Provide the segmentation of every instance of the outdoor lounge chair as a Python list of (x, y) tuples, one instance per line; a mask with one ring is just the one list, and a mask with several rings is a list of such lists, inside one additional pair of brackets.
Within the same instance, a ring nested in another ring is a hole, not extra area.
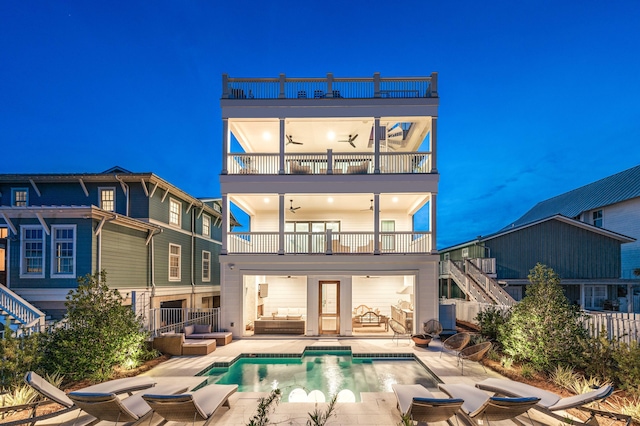
[(427, 423), (432, 422), (447, 421), (456, 414), (464, 402), (462, 399), (436, 398), (431, 392), (421, 385), (417, 384), (411, 384), (407, 385), (399, 384), (393, 384), (392, 387), (396, 397), (398, 409), (403, 416), (407, 415), (414, 421), (423, 422)]
[(579, 409), (590, 413), (592, 417), (584, 423), (587, 423), (596, 416), (602, 416), (610, 418), (614, 417), (619, 420), (630, 422), (630, 417), (625, 415), (607, 412), (591, 408), (585, 407), (588, 404), (597, 401), (603, 401), (613, 393), (613, 387), (607, 385), (586, 393), (563, 398), (556, 394), (531, 385), (507, 379), (488, 378), (476, 384), (477, 388), (493, 392), (499, 395), (516, 397), (523, 396), (534, 396), (541, 399), (534, 408), (537, 410), (557, 419), (564, 421), (565, 417), (557, 412), (573, 408)]
[(472, 422), (481, 424), (485, 421), (490, 422), (511, 419), (525, 413), (537, 403), (541, 400), (537, 397), (491, 397), (486, 393), (481, 390), (466, 384), (439, 384), (438, 388), (453, 398), (458, 398), (464, 400), (461, 409), (462, 414)]
[[(461, 374), (463, 374), (464, 370), (464, 361), (466, 360), (478, 362), (478, 363), (482, 360), (492, 347), (492, 342), (483, 342), (478, 344), (466, 347), (459, 351), (458, 356), (462, 371)], [(479, 363), (481, 364), (486, 373), (486, 369), (483, 364)]]
[(443, 329), (442, 325), (439, 321), (435, 319), (432, 319), (423, 324), (423, 330), (426, 335), (427, 334), (431, 335), (432, 338), (439, 338), (440, 333), (442, 333)]
[[(97, 419), (92, 424), (102, 421), (108, 421), (118, 423), (137, 423), (149, 417), (153, 412), (151, 408), (144, 400), (141, 392), (125, 398), (121, 400), (115, 393), (101, 392), (85, 392), (84, 390), (69, 393), (69, 397), (79, 408)], [(177, 383), (173, 383), (155, 387), (154, 391), (163, 394), (181, 393), (185, 391), (189, 388), (183, 384)]]
[(411, 335), (403, 325), (397, 321), (392, 319), (390, 319), (388, 323), (390, 327), (394, 334), (393, 333), (392, 342), (395, 338), (397, 346), (399, 339), (400, 338), (402, 337), (411, 338)]
[(218, 409), (223, 405), (229, 407), (229, 397), (238, 390), (238, 385), (221, 385), (211, 384), (191, 393), (171, 395), (156, 393), (143, 395), (142, 397), (152, 409), (156, 413), (168, 421), (188, 422), (205, 421), (205, 425), (209, 423), (213, 418)]
[(445, 349), (456, 353), (456, 355), (469, 343), (471, 336), (469, 333), (461, 332), (453, 335), (443, 341), (441, 350), (440, 357), (442, 356), (442, 351)]

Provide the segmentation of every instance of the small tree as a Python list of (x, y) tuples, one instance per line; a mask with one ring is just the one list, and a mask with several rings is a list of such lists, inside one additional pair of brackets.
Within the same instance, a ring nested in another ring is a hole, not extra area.
[(531, 284), (527, 289), (525, 298), (512, 308), (512, 313), (509, 319), (499, 331), (500, 340), (506, 353), (518, 360), (527, 361), (539, 368), (547, 368), (559, 364), (570, 363), (580, 355), (581, 348), (580, 341), (586, 337), (586, 331), (581, 323), (581, 315), (577, 307), (570, 304), (563, 292), (558, 275), (550, 268), (538, 263), (530, 272), (528, 277)]
[(510, 310), (504, 310), (491, 305), (480, 311), (475, 318), (480, 328), (481, 335), (491, 340), (496, 341), (498, 338), (499, 329), (507, 322), (510, 316)]
[(78, 288), (69, 292), (65, 303), (67, 310), (65, 317), (66, 327), (60, 328), (50, 335), (45, 350), (45, 366), (48, 371), (59, 372), (69, 378), (79, 380), (87, 378), (100, 381), (110, 378), (115, 367), (131, 368), (135, 366), (148, 355), (145, 345), (147, 335), (142, 329), (142, 324), (130, 307), (122, 305), (123, 298), (117, 290), (109, 288), (106, 282), (106, 271), (92, 275), (88, 274), (78, 279)]

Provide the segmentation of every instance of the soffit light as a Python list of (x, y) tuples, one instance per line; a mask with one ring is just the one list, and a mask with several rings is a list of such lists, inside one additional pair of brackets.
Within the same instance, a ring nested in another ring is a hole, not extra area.
[(331, 197), (330, 197), (326, 200), (330, 203), (333, 203), (334, 199)]
[(264, 203), (269, 203), (270, 201), (270, 199), (266, 197), (263, 199)]
[(262, 135), (263, 139), (266, 141), (267, 141), (271, 140), (271, 136), (270, 132), (266, 131), (264, 131)]
[(393, 203), (397, 203), (398, 201), (398, 197), (393, 197), (392, 200)]
[(329, 131), (327, 134), (327, 139), (331, 141), (335, 140), (335, 133), (333, 131)]

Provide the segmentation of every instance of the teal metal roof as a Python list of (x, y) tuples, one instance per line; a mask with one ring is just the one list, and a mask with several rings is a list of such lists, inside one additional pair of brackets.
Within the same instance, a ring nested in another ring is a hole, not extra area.
[(640, 197), (640, 165), (629, 169), (560, 195), (540, 202), (518, 219), (503, 229), (516, 227), (558, 214), (571, 218), (575, 218), (583, 212), (592, 210)]

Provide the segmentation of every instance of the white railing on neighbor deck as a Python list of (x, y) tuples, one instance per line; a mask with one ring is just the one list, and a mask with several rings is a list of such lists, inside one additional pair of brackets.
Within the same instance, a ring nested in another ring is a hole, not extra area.
[(494, 299), (497, 304), (512, 306), (518, 303), (504, 290), (503, 290), (497, 282), (486, 275), (471, 261), (467, 259), (465, 266), (466, 273), (482, 287), (488, 295)]
[[(328, 232), (283, 232), (284, 247), (281, 251), (285, 254), (370, 254), (375, 252), (374, 237), (374, 232)], [(379, 232), (379, 238), (378, 251), (382, 254), (389, 254), (430, 253), (432, 247), (431, 232)], [(278, 254), (280, 237), (278, 232), (233, 232), (228, 234), (227, 252), (231, 254)]]
[[(284, 174), (309, 174), (316, 175), (339, 174), (373, 174), (375, 170), (375, 156), (372, 152), (358, 153), (333, 153), (329, 151), (325, 153), (313, 153), (283, 154), (284, 160)], [(280, 153), (230, 153), (227, 157), (227, 173), (232, 175), (243, 174), (280, 175)], [(392, 153), (379, 153), (380, 174), (427, 174), (432, 172), (431, 165), (431, 152)]]
[(45, 314), (18, 295), (7, 288), (0, 285), (0, 310), (13, 319), (18, 326), (17, 333), (24, 333), (37, 332), (44, 328), (45, 322)]
[(437, 88), (437, 73), (433, 73), (428, 77), (394, 77), (390, 78), (380, 77), (380, 73), (374, 73), (373, 78), (335, 78), (332, 73), (328, 73), (326, 78), (287, 78), (284, 74), (280, 74), (278, 78), (231, 78), (225, 73), (222, 77), (222, 99), (351, 99), (384, 98), (427, 98), (438, 97)]
[(460, 299), (452, 299), (442, 298), (440, 304), (456, 304), (456, 319), (462, 321), (478, 325), (476, 317), (478, 313), (485, 309), (492, 307), (506, 312), (512, 307), (504, 305), (498, 305), (490, 303), (485, 303), (472, 301), (468, 301)]
[(586, 311), (585, 326), (592, 337), (599, 337), (603, 331), (609, 340), (618, 340), (622, 342), (630, 343), (633, 341), (640, 342), (640, 314), (634, 313), (609, 313)]
[(152, 336), (154, 337), (167, 332), (182, 332), (185, 326), (193, 324), (211, 324), (211, 331), (221, 331), (221, 325), (220, 308), (154, 308), (149, 310), (149, 330)]

